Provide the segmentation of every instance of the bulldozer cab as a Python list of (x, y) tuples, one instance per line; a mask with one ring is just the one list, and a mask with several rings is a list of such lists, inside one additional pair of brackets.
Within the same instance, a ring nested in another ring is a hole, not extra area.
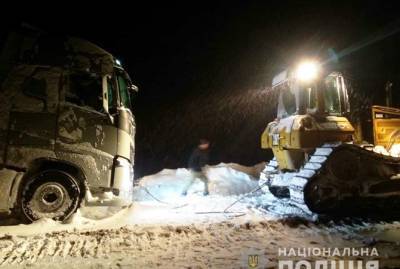
[(339, 72), (333, 72), (323, 77), (310, 81), (304, 81), (298, 78), (295, 74), (285, 71), (273, 79), (273, 89), (279, 90), (279, 96), (277, 114), (277, 118), (280, 119), (295, 115), (311, 115), (316, 117), (337, 116), (342, 116), (349, 112), (349, 104), (347, 90), (343, 77)]
[(268, 124), (261, 137), (261, 148), (271, 148), (281, 170), (297, 170), (305, 162), (305, 156), (323, 144), (331, 142), (347, 142), (352, 140), (354, 129), (348, 120), (345, 116), (349, 109), (349, 104), (347, 90), (343, 77), (340, 73), (336, 72), (323, 71), (316, 63), (305, 62), (296, 69), (287, 70), (279, 74), (273, 79), (272, 86), (273, 90), (278, 90), (279, 93), (276, 119)]

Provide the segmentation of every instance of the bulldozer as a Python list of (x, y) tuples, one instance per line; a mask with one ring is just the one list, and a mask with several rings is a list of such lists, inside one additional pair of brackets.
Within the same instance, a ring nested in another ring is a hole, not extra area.
[(330, 215), (353, 216), (359, 214), (364, 216), (374, 212), (400, 213), (400, 158), (386, 153), (397, 147), (400, 140), (400, 110), (392, 107), (372, 106), (372, 118), (375, 146), (380, 146), (386, 154), (376, 153), (374, 145), (364, 143), (356, 144), (355, 129), (349, 119), (350, 105), (346, 81), (342, 74), (324, 67), (316, 61), (309, 60), (280, 73), (273, 78), (272, 90), (278, 90), (277, 118), (268, 124), (261, 137), (261, 148), (272, 149), (274, 158), (268, 162), (260, 175), (259, 185), (265, 193), (273, 196), (286, 205), (295, 207), (303, 213), (311, 215)]

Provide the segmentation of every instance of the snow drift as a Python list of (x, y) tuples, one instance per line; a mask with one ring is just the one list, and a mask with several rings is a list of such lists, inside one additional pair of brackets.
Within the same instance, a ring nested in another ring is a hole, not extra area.
[[(258, 176), (264, 164), (260, 164), (253, 167), (248, 167), (230, 163), (231, 164), (220, 163), (219, 165), (213, 166), (205, 166), (205, 172), (209, 182), (209, 189), (210, 195), (216, 195), (227, 196), (244, 194), (249, 192), (258, 186)], [(175, 170), (165, 169), (154, 175), (146, 176), (138, 181), (138, 185), (134, 191), (134, 201), (144, 201), (154, 199), (151, 195), (162, 200), (166, 200), (180, 196), (184, 188), (188, 183), (191, 177), (190, 170), (182, 168)], [(204, 187), (204, 183), (197, 179), (188, 191), (188, 196), (197, 195), (202, 195)]]
[[(195, 268), (248, 268), (248, 254), (260, 256), (260, 264), (267, 264), (269, 268), (277, 268), (278, 248), (330, 247), (376, 247), (382, 256), (381, 265), (399, 264), (400, 223), (367, 223), (346, 225), (332, 222), (325, 225), (295, 220), (275, 219), (267, 210), (258, 210), (246, 198), (236, 203), (226, 213), (225, 209), (238, 199), (238, 195), (245, 193), (257, 187), (257, 174), (261, 165), (254, 167), (245, 167), (234, 164), (222, 164), (207, 167), (207, 175), (210, 180), (211, 196), (202, 196), (202, 182), (196, 182), (187, 197), (179, 195), (189, 175), (187, 169), (164, 170), (157, 174), (145, 177), (139, 181), (136, 191), (136, 201), (131, 206), (121, 209), (105, 207), (83, 207), (65, 224), (48, 219), (42, 219), (29, 225), (0, 226), (0, 266), (16, 268), (122, 268), (181, 268), (191, 266)], [(168, 203), (159, 202), (144, 192), (144, 186), (150, 190)], [(309, 260), (318, 260), (322, 257), (314, 256)], [(179, 202), (180, 206), (171, 206)], [(175, 195), (175, 199), (167, 195)]]

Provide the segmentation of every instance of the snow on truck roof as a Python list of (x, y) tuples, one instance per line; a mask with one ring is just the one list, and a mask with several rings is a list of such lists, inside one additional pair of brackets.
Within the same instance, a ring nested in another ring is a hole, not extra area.
[(23, 34), (14, 32), (10, 34), (0, 56), (0, 65), (32, 64), (36, 65), (59, 66), (96, 73), (104, 74), (111, 73), (115, 65), (121, 67), (118, 61), (110, 53), (89, 41), (80, 38), (65, 36), (42, 35), (36, 34)]

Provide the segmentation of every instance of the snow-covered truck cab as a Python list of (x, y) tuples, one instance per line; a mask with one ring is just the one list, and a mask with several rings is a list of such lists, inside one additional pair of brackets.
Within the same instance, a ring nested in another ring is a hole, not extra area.
[(30, 221), (45, 217), (62, 220), (72, 215), (83, 201), (88, 205), (126, 204), (132, 201), (134, 152), (135, 120), (132, 111), (133, 96), (137, 90), (119, 62), (109, 53), (89, 42), (75, 38), (42, 39), (38, 37), (24, 38), (18, 50), (12, 48), (10, 54), (14, 55), (13, 65), (3, 77), (0, 92), (1, 113), (0, 118), (0, 161), (3, 168), (0, 172), (0, 212), (17, 212)]

